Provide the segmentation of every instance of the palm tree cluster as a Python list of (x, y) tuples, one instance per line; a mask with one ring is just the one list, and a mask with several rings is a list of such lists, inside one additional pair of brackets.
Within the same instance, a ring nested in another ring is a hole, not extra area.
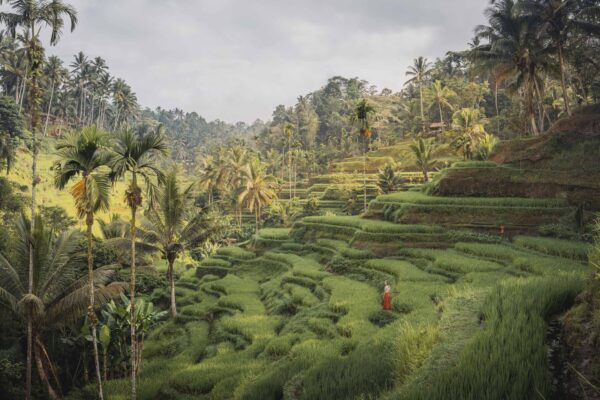
[(242, 144), (238, 142), (228, 147), (219, 146), (211, 153), (200, 159), (199, 174), (199, 186), (207, 192), (207, 206), (212, 206), (216, 201), (214, 197), (218, 197), (218, 202), (220, 206), (233, 211), (236, 217), (238, 226), (242, 226), (242, 212), (245, 207), (255, 214), (255, 231), (259, 229), (261, 214), (261, 210), (272, 203), (277, 199), (278, 184), (276, 178), (268, 173), (269, 164), (262, 161), (259, 155), (253, 152)]
[[(566, 114), (570, 114), (572, 103), (581, 101), (588, 102), (588, 88), (597, 81), (584, 83), (582, 77), (578, 70), (576, 59), (584, 54), (589, 61), (597, 60), (598, 42), (600, 35), (600, 23), (598, 16), (600, 9), (597, 2), (582, 0), (502, 0), (492, 2), (491, 7), (486, 10), (488, 25), (476, 27), (476, 37), (478, 44), (470, 52), (470, 56), (477, 70), (489, 74), (496, 84), (505, 86), (509, 92), (518, 94), (524, 102), (529, 133), (536, 134), (544, 130), (547, 114), (543, 104), (547, 95), (546, 90), (550, 80), (558, 80), (560, 83), (562, 102), (561, 106)], [(596, 61), (590, 64), (597, 65)]]
[[(121, 127), (130, 125), (139, 114), (139, 107), (136, 95), (128, 84), (122, 79), (111, 76), (108, 65), (102, 57), (90, 57), (79, 51), (68, 65), (56, 56), (52, 55), (42, 60), (40, 82), (40, 88), (43, 92), (39, 104), (43, 115), (43, 129), (44, 135), (48, 134), (50, 128), (55, 127), (55, 134), (59, 136), (64, 128), (77, 128), (89, 124), (95, 124), (104, 129), (116, 130)], [(0, 86), (3, 94), (14, 98), (21, 110), (28, 110), (31, 99), (26, 89), (32, 80), (31, 67), (27, 57), (28, 38), (24, 32), (13, 37), (3, 32), (0, 36)]]

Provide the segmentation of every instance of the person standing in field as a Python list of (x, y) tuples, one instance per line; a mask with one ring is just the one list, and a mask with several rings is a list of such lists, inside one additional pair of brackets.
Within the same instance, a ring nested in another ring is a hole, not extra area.
[(388, 282), (384, 280), (384, 286), (383, 305), (383, 309), (386, 310), (391, 310), (391, 301), (392, 303), (391, 294), (391, 288)]

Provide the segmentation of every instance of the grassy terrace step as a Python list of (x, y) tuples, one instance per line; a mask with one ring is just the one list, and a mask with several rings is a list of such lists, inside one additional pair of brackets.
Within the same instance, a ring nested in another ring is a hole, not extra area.
[[(454, 250), (464, 253), (487, 258), (499, 260), (509, 263), (516, 268), (520, 270), (541, 275), (554, 275), (559, 272), (567, 272), (578, 271), (584, 273), (589, 271), (589, 265), (573, 260), (565, 259), (556, 257), (549, 254), (541, 254), (528, 251), (524, 248), (519, 248), (509, 244), (492, 244), (470, 243), (457, 243)], [(571, 242), (575, 245), (580, 244), (576, 242)], [(538, 238), (527, 237), (531, 239), (536, 239)]]
[(250, 260), (256, 257), (256, 254), (250, 251), (248, 251), (236, 246), (232, 246), (228, 247), (224, 247), (217, 250), (217, 255), (227, 259), (240, 260)]
[(393, 243), (398, 246), (402, 241), (411, 242), (435, 242), (439, 243), (451, 241), (451, 232), (445, 231), (442, 227), (430, 225), (404, 225), (378, 220), (367, 219), (356, 216), (317, 216), (313, 217), (307, 217), (295, 224), (291, 235), (313, 239), (327, 238), (345, 241), (352, 244), (365, 243)]
[(557, 223), (575, 210), (563, 199), (507, 198), (449, 197), (438, 197), (428, 196), (419, 192), (399, 192), (391, 194), (378, 196), (369, 206), (369, 215), (396, 222), (409, 224), (428, 223), (474, 228), (478, 226), (485, 227), (497, 227), (502, 224), (509, 228), (517, 227), (528, 228), (534, 228), (544, 224)]

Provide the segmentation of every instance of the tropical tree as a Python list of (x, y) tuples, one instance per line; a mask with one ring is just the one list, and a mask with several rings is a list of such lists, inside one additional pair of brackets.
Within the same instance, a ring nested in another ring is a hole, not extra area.
[(411, 78), (404, 84), (413, 83), (417, 84), (419, 88), (420, 102), (420, 109), (421, 123), (423, 124), (423, 128), (425, 127), (424, 106), (423, 89), (423, 85), (427, 78), (431, 72), (430, 67), (431, 65), (426, 58), (420, 56), (413, 60), (413, 65), (409, 66), (408, 70), (406, 72), (406, 76), (411, 76)]
[(447, 86), (444, 86), (440, 80), (436, 80), (431, 87), (428, 88), (428, 93), (427, 93), (432, 100), (432, 106), (437, 105), (440, 118), (440, 122), (442, 131), (442, 134), (444, 129), (443, 112), (444, 107), (453, 111), (453, 106), (450, 102), (451, 99), (456, 96), (455, 92)]
[(379, 172), (377, 184), (381, 191), (386, 194), (396, 191), (402, 182), (402, 178), (395, 173), (393, 166), (388, 164), (384, 169), (384, 170)]
[[(58, 42), (65, 24), (65, 18), (70, 20), (72, 32), (77, 24), (77, 15), (75, 9), (61, 0), (0, 0), (0, 5), (7, 3), (11, 8), (11, 12), (0, 12), (0, 23), (4, 24), (14, 39), (19, 28), (23, 28), (25, 32), (24, 36), (28, 39), (26, 50), (26, 57), (29, 70), (29, 123), (32, 134), (32, 178), (31, 201), (31, 231), (35, 229), (36, 188), (39, 181), (37, 174), (37, 156), (38, 152), (37, 135), (37, 126), (39, 122), (39, 105), (41, 96), (39, 84), (43, 60), (43, 50), (39, 37), (43, 27), (48, 27), (50, 31), (50, 44), (54, 45)], [(26, 400), (30, 400), (31, 394), (32, 337), (32, 328), (28, 322), (26, 373)], [(28, 288), (31, 294), (33, 288), (33, 274), (34, 252), (31, 248), (30, 255), (30, 268)]]
[(58, 57), (54, 56), (50, 56), (47, 61), (45, 67), (44, 73), (47, 79), (51, 81), (50, 98), (48, 104), (44, 126), (44, 136), (46, 136), (48, 124), (54, 98), (55, 89), (61, 82), (65, 77), (65, 72), (62, 66), (62, 61)]
[(428, 141), (423, 140), (423, 138), (418, 138), (410, 147), (412, 151), (416, 158), (416, 164), (421, 170), (423, 174), (423, 179), (426, 184), (429, 180), (428, 173), (433, 167), (436, 161), (432, 159), (433, 145)]
[(600, 36), (600, 22), (582, 19), (584, 15), (597, 15), (600, 11), (600, 6), (575, 0), (526, 0), (523, 2), (527, 13), (535, 22), (538, 26), (539, 33), (549, 39), (547, 48), (558, 57), (559, 65), (560, 80), (562, 91), (564, 111), (571, 116), (569, 100), (566, 82), (566, 47), (571, 37), (575, 34), (590, 36)]
[(464, 159), (471, 159), (473, 151), (479, 144), (481, 140), (485, 137), (485, 126), (486, 120), (478, 109), (468, 108), (464, 108), (453, 113), (451, 137), (453, 137), (453, 144), (462, 151)]
[(159, 156), (167, 153), (161, 125), (154, 131), (144, 136), (138, 136), (134, 131), (129, 129), (121, 132), (117, 135), (114, 150), (115, 156), (112, 161), (113, 172), (117, 178), (127, 176), (130, 180), (125, 195), (125, 200), (131, 212), (130, 232), (131, 248), (131, 273), (130, 292), (131, 344), (132, 348), (131, 357), (132, 372), (131, 377), (131, 395), (134, 400), (137, 396), (136, 376), (137, 372), (137, 349), (135, 297), (136, 283), (136, 222), (137, 210), (143, 205), (143, 197), (139, 179), (143, 180), (147, 192), (152, 201), (156, 180), (159, 184), (164, 181), (164, 175), (157, 164)]
[(202, 213), (193, 215), (193, 200), (190, 194), (194, 184), (182, 189), (179, 185), (176, 172), (173, 171), (166, 175), (164, 185), (157, 190), (156, 200), (147, 212), (142, 220), (141, 227), (141, 235), (145, 243), (155, 246), (167, 261), (168, 267), (167, 272), (170, 288), (170, 311), (172, 318), (177, 315), (176, 303), (174, 269), (174, 263), (179, 254), (189, 245), (205, 240), (210, 234), (207, 229)]
[(88, 316), (90, 323), (99, 395), (103, 399), (101, 375), (97, 339), (97, 321), (95, 311), (94, 283), (92, 233), (95, 212), (108, 210), (110, 201), (111, 181), (109, 177), (111, 155), (108, 149), (108, 135), (91, 126), (83, 129), (80, 133), (73, 133), (57, 144), (56, 148), (59, 159), (55, 166), (55, 186), (60, 190), (64, 189), (69, 182), (76, 180), (69, 190), (75, 201), (77, 213), (79, 218), (85, 219), (87, 242), (87, 259), (89, 306)]
[(262, 207), (267, 206), (277, 199), (275, 190), (276, 186), (276, 182), (274, 177), (266, 174), (264, 166), (259, 160), (254, 159), (244, 167), (242, 171), (245, 184), (238, 197), (238, 203), (250, 210), (255, 212), (255, 230), (258, 234), (261, 211)]
[(470, 54), (477, 68), (492, 72), (498, 83), (506, 83), (510, 91), (523, 93), (531, 133), (535, 135), (539, 134), (541, 124), (536, 121), (535, 105), (541, 101), (543, 89), (543, 78), (540, 73), (543, 69), (552, 70), (551, 61), (548, 57), (550, 51), (539, 36), (539, 26), (533, 16), (521, 12), (521, 3), (513, 0), (503, 0), (494, 2), (493, 6), (485, 10), (489, 25), (476, 27), (477, 38), (487, 41), (472, 49)]
[(23, 128), (23, 119), (17, 105), (12, 98), (3, 95), (0, 99), (0, 162), (4, 161), (6, 164), (6, 172), (9, 173), (15, 156), (15, 147), (13, 143), (14, 138), (22, 136)]
[(294, 126), (290, 123), (286, 123), (284, 126), (283, 131), (288, 143), (288, 171), (289, 177), (288, 181), (289, 195), (290, 200), (293, 198), (292, 191), (293, 160), (292, 143), (295, 135)]
[(478, 154), (481, 159), (486, 160), (489, 158), (495, 147), (499, 141), (497, 137), (489, 133), (485, 133), (479, 142), (478, 149)]
[[(46, 384), (49, 398), (58, 399), (62, 397), (59, 379), (44, 342), (44, 333), (78, 323), (89, 311), (88, 280), (85, 275), (80, 276), (81, 266), (84, 262), (79, 250), (80, 233), (76, 231), (64, 232), (58, 237), (45, 227), (42, 219), (38, 214), (34, 230), (31, 231), (31, 223), (24, 216), (19, 219), (16, 226), (18, 234), (11, 258), (0, 254), (0, 304), (4, 305), (21, 321), (31, 323), (34, 347), (34, 356), (40, 380)], [(104, 304), (124, 290), (123, 284), (111, 281), (115, 271), (103, 268), (93, 271), (93, 295), (96, 305)], [(33, 290), (28, 290), (30, 251), (35, 248), (33, 275)]]
[(364, 194), (363, 203), (364, 213), (367, 209), (367, 196), (366, 173), (367, 156), (368, 148), (372, 132), (371, 127), (371, 120), (375, 110), (373, 106), (366, 101), (365, 97), (356, 104), (350, 119), (354, 123), (359, 123), (359, 134), (364, 143), (363, 158), (363, 188)]

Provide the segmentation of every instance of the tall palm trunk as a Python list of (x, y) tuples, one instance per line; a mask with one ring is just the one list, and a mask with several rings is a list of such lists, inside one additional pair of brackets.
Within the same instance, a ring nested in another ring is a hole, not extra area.
[(363, 189), (364, 193), (363, 204), (364, 211), (366, 214), (367, 208), (367, 196), (366, 175), (367, 155), (368, 142), (366, 137), (365, 139), (365, 144), (363, 162)]
[(259, 229), (260, 211), (260, 206), (257, 206), (255, 210), (255, 233), (258, 234)]
[(44, 363), (44, 358), (45, 350), (43, 349), (43, 345), (38, 335), (36, 333), (35, 344), (35, 360), (40, 380), (45, 383), (48, 393), (49, 398), (53, 400), (58, 400), (62, 398), (59, 390), (53, 387), (49, 377), (47, 369)]
[(291, 143), (291, 139), (289, 139), (288, 142), (288, 160), (289, 158), (288, 165), (288, 171), (289, 179), (288, 183), (289, 191), (289, 197), (290, 201), (293, 198), (292, 193), (292, 162)]
[(419, 81), (420, 104), (420, 111), (422, 127), (422, 130), (424, 133), (425, 129), (424, 108), (423, 94), (422, 87), (423, 86), (422, 81)]
[(562, 44), (559, 43), (558, 47), (559, 63), (560, 68), (561, 80), (562, 91), (564, 102), (564, 109), (570, 117), (571, 114), (566, 86), (565, 79), (565, 73), (564, 58)]
[(174, 274), (174, 261), (172, 256), (168, 254), (168, 269), (167, 273), (169, 281), (170, 287), (170, 312), (172, 317), (175, 318), (177, 314), (176, 303), (175, 283)]
[(51, 94), (47, 111), (44, 128), (44, 137), (45, 137), (47, 133), (47, 129), (50, 115), (53, 98), (55, 87), (55, 81), (53, 78), (51, 89)]
[(438, 102), (438, 104), (439, 111), (440, 117), (441, 131), (443, 134), (444, 130), (443, 114), (442, 109), (441, 102)]
[[(34, 269), (35, 249), (33, 246), (33, 238), (35, 227), (36, 205), (36, 190), (38, 182), (37, 171), (37, 157), (38, 153), (37, 134), (37, 128), (39, 117), (38, 109), (37, 105), (40, 94), (37, 78), (43, 58), (40, 47), (37, 44), (37, 39), (34, 35), (35, 31), (35, 27), (32, 23), (31, 30), (32, 39), (27, 52), (27, 57), (29, 64), (32, 68), (32, 76), (30, 82), (29, 92), (30, 100), (30, 127), (32, 134), (32, 170), (31, 225), (30, 229), (31, 240), (29, 246), (28, 285), (28, 294), (33, 296)], [(28, 308), (27, 335), (26, 398), (30, 400), (31, 394), (32, 357), (33, 349), (33, 318), (31, 308)], [(23, 80), (23, 98), (26, 85), (26, 79)]]
[(88, 212), (86, 216), (87, 251), (88, 282), (89, 290), (89, 299), (88, 316), (92, 335), (92, 339), (94, 359), (98, 389), (99, 399), (103, 400), (103, 391), (98, 347), (97, 334), (97, 318), (95, 312), (94, 274), (93, 273), (92, 229), (94, 218), (93, 213)]
[(135, 300), (136, 282), (136, 249), (135, 245), (137, 228), (136, 225), (136, 216), (137, 208), (141, 203), (141, 191), (137, 184), (137, 176), (135, 171), (132, 172), (132, 181), (130, 186), (128, 202), (131, 210), (131, 271), (130, 294), (131, 347), (131, 399), (136, 400), (137, 396), (137, 363), (138, 359), (137, 354), (138, 349), (137, 347), (136, 320)]
[(498, 100), (498, 81), (496, 77), (495, 80), (494, 85), (495, 83), (494, 92), (495, 108), (497, 120), (497, 132), (496, 132), (499, 136), (500, 130), (499, 111)]

